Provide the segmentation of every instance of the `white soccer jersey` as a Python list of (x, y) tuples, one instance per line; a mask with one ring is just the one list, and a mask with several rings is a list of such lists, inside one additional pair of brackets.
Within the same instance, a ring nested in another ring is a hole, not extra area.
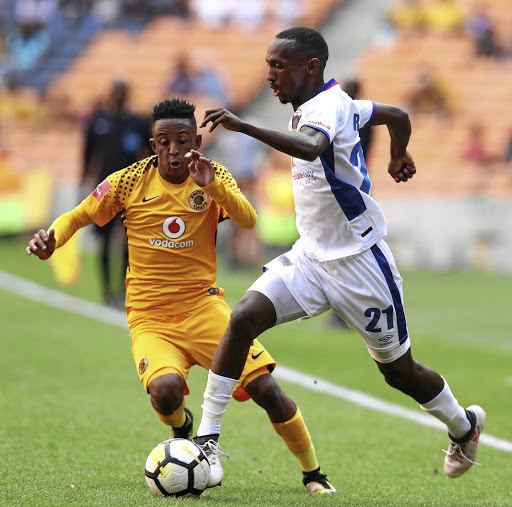
[(341, 88), (335, 80), (331, 79), (318, 94), (300, 106), (290, 121), (289, 130), (299, 130), (305, 126), (317, 129), (325, 133), (329, 139), (329, 147), (317, 158), (311, 162), (292, 157), (292, 173), (297, 225), (301, 244), (308, 256), (314, 260), (325, 261), (357, 254), (373, 246), (387, 233), (386, 222), (380, 207), (370, 196), (371, 183), (368, 176), (359, 136), (359, 129), (370, 121), (375, 111), (375, 103), (365, 100), (352, 100)]

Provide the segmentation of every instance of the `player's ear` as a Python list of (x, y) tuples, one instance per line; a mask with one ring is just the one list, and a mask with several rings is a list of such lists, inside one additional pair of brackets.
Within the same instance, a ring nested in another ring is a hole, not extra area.
[(198, 150), (200, 147), (202, 143), (202, 136), (201, 134), (197, 134), (195, 140), (195, 147), (194, 149)]
[(150, 138), (149, 140), (150, 144), (151, 147), (155, 154), (156, 152), (157, 154), (156, 146), (154, 138)]
[(306, 68), (306, 72), (310, 75), (312, 75), (319, 71), (320, 66), (320, 62), (318, 58), (310, 58), (312, 59), (308, 60)]

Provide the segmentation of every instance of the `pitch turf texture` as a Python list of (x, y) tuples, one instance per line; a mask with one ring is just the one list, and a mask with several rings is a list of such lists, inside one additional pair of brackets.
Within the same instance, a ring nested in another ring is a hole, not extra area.
[[(127, 330), (73, 314), (0, 290), (1, 326), (0, 411), (0, 505), (117, 506), (165, 505), (195, 500), (160, 499), (152, 496), (144, 480), (144, 464), (149, 451), (169, 433), (151, 411), (149, 400), (136, 376)], [(224, 420), (221, 444), (237, 462), (226, 461), (223, 487), (208, 490), (199, 500), (201, 505), (272, 505), (433, 506), (512, 505), (512, 454), (482, 445), (477, 460), (483, 464), (455, 481), (444, 476), (441, 466), (448, 441), (446, 433), (283, 382), (284, 387), (301, 408), (310, 429), (323, 469), (341, 493), (334, 497), (308, 497), (296, 461), (273, 430), (263, 411), (251, 403), (231, 403)], [(444, 374), (462, 404), (480, 403), (489, 413), (485, 433), (512, 441), (512, 347), (511, 278), (491, 274), (460, 272), (438, 273), (404, 273), (406, 310), (416, 358)], [(416, 403), (386, 386), (356, 333), (328, 328), (328, 318), (284, 325), (265, 334), (263, 341), (279, 363), (417, 411)], [(48, 265), (24, 255), (22, 242), (0, 241), (1, 269), (56, 289)], [(81, 282), (67, 292), (94, 301), (100, 301), (94, 258), (86, 256)], [(225, 287), (232, 305), (259, 271), (228, 273), (221, 269), (218, 282)], [(198, 418), (206, 374), (197, 367), (191, 373), (188, 405)]]

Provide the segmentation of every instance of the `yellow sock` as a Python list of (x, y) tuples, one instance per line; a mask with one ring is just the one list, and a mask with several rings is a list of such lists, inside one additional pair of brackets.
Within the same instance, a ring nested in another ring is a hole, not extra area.
[(179, 428), (186, 424), (187, 418), (184, 408), (185, 408), (185, 401), (184, 399), (179, 408), (175, 410), (171, 415), (165, 415), (161, 414), (155, 410), (155, 412), (158, 418), (167, 425), (173, 426)]
[(297, 406), (297, 413), (289, 420), (282, 423), (272, 423), (275, 430), (282, 438), (290, 450), (298, 460), (303, 472), (311, 472), (319, 467), (315, 450), (308, 430), (299, 408)]

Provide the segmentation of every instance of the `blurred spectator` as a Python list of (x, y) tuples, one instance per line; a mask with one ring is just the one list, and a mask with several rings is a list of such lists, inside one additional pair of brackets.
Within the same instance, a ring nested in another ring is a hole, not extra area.
[[(188, 18), (190, 15), (189, 0), (151, 0), (150, 3), (154, 15), (171, 15), (178, 16), (184, 19)], [(141, 1), (142, 5), (146, 5), (146, 2), (142, 2)]]
[(72, 0), (60, 0), (60, 5), (59, 10), (64, 20), (67, 24), (72, 26), (80, 24), (82, 19), (90, 13), (92, 9), (93, 0), (84, 0), (80, 1)]
[(489, 14), (482, 5), (476, 5), (466, 21), (466, 31), (475, 43), (475, 55), (487, 57), (498, 57), (502, 55), (502, 49), (497, 41), (495, 33), (496, 33), (494, 24)]
[(423, 19), (427, 30), (444, 35), (458, 34), (463, 33), (465, 19), (464, 11), (457, 0), (433, 0), (425, 3), (423, 10)]
[(50, 47), (50, 35), (45, 27), (36, 23), (20, 23), (12, 32), (8, 34), (6, 42), (7, 51), (9, 55), (7, 67), (8, 67), (8, 72), (17, 75), (22, 74), (36, 67), (45, 57)]
[(402, 0), (402, 1), (394, 5), (391, 10), (388, 19), (394, 28), (401, 34), (407, 36), (416, 35), (422, 32), (424, 28), (423, 5), (421, 0)]
[(237, 2), (232, 4), (229, 14), (229, 20), (236, 26), (249, 30), (253, 30), (260, 26), (264, 21), (266, 12), (264, 0), (237, 0)]
[[(85, 133), (85, 143), (83, 183), (88, 192), (105, 179), (109, 174), (128, 166), (150, 154), (151, 150), (149, 143), (151, 135), (151, 127), (149, 119), (138, 117), (127, 108), (128, 94), (129, 90), (127, 84), (121, 81), (115, 81), (113, 85), (104, 107), (98, 110), (92, 117)], [(128, 258), (126, 241), (120, 219), (109, 222), (105, 227), (96, 227), (100, 242), (100, 261), (102, 289), (105, 303), (112, 305), (124, 305), (124, 282)], [(123, 253), (122, 268), (117, 284), (113, 283), (111, 277), (111, 252), (112, 244), (116, 237), (116, 233), (121, 237)]]
[(229, 106), (229, 100), (225, 85), (221, 80), (218, 74), (210, 67), (205, 64), (196, 69), (191, 63), (188, 55), (182, 55), (177, 59), (174, 74), (172, 79), (168, 86), (167, 92), (172, 95), (187, 96), (192, 94), (207, 95), (216, 99), (216, 104), (225, 107)]
[(300, 26), (304, 24), (303, 19), (307, 12), (306, 0), (283, 0), (270, 3), (270, 16), (285, 27), (296, 26)]
[(486, 146), (484, 129), (480, 123), (474, 123), (469, 126), (468, 135), (463, 150), (463, 158), (467, 161), (475, 164), (476, 165), (485, 165), (493, 160), (493, 158), (488, 151)]
[(195, 18), (203, 24), (211, 28), (219, 28), (225, 25), (229, 20), (234, 0), (190, 0), (190, 11), (194, 18)]
[(196, 79), (197, 93), (215, 98), (218, 106), (227, 107), (228, 109), (230, 105), (225, 83), (221, 80), (220, 76), (215, 72), (213, 68), (203, 65), (198, 70)]
[(176, 63), (174, 76), (168, 87), (168, 91), (170, 94), (183, 95), (189, 95), (196, 91), (195, 72), (191, 64), (189, 59), (186, 55), (182, 55), (177, 59)]
[[(367, 124), (359, 130), (359, 136), (361, 140), (361, 145), (363, 153), (366, 160), (369, 155), (369, 151), (371, 146), (372, 140), (373, 131), (371, 126)], [(356, 78), (349, 78), (342, 83), (342, 88), (353, 100), (360, 99), (360, 94), (361, 86), (360, 81)]]
[(122, 0), (95, 0), (93, 6), (93, 13), (95, 17), (97, 17), (104, 26), (110, 26), (114, 25), (119, 18), (121, 14), (123, 5), (122, 4)]
[(15, 19), (18, 25), (35, 25), (41, 27), (46, 26), (56, 13), (59, 6), (58, 0), (16, 0), (14, 6), (14, 11)]
[(38, 93), (31, 89), (22, 87), (16, 75), (10, 73), (5, 79), (5, 89), (0, 90), (0, 119), (7, 125), (11, 122), (21, 123), (22, 122), (30, 122), (40, 120), (45, 117), (45, 107), (43, 106), (41, 98)]
[(259, 171), (257, 180), (258, 198), (258, 215), (257, 230), (262, 243), (265, 260), (274, 258), (290, 250), (292, 246), (299, 237), (296, 227), (296, 222), (292, 180), (290, 174), (290, 162), (282, 153), (272, 150), (263, 171)]
[(416, 85), (410, 93), (407, 101), (409, 112), (413, 115), (434, 115), (443, 120), (449, 119), (453, 116), (454, 109), (451, 96), (447, 87), (430, 67), (425, 67), (418, 72)]

